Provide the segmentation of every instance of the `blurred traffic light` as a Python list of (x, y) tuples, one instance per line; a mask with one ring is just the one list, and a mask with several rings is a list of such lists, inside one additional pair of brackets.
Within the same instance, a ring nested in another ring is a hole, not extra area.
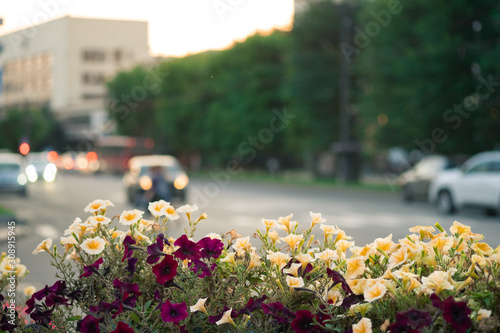
[(28, 143), (24, 142), (19, 146), (19, 152), (23, 155), (27, 155), (30, 151), (30, 147)]

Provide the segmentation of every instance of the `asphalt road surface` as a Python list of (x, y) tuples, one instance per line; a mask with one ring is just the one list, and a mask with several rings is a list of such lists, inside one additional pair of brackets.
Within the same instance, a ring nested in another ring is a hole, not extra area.
[[(195, 238), (200, 238), (210, 232), (222, 233), (234, 229), (244, 236), (253, 234), (256, 228), (263, 229), (261, 218), (276, 218), (293, 213), (293, 220), (297, 220), (304, 229), (310, 226), (309, 211), (320, 212), (330, 225), (337, 225), (353, 238), (359, 247), (372, 242), (376, 238), (393, 234), (394, 242), (406, 236), (410, 227), (417, 225), (433, 225), (438, 221), (447, 230), (455, 220), (472, 227), (473, 232), (484, 234), (486, 242), (495, 247), (500, 243), (500, 217), (490, 217), (476, 211), (468, 211), (449, 216), (439, 215), (428, 203), (403, 203), (398, 193), (369, 191), (354, 189), (239, 181), (232, 181), (222, 177), (216, 180), (210, 179), (195, 179), (191, 181), (188, 203), (200, 206), (200, 212), (207, 212), (209, 218), (199, 224)], [(55, 183), (41, 183), (31, 184), (29, 198), (23, 198), (4, 195), (0, 196), (0, 204), (16, 212), (19, 227), (16, 242), (16, 254), (31, 272), (20, 287), (31, 284), (38, 288), (55, 281), (54, 270), (50, 265), (50, 258), (45, 252), (32, 256), (32, 251), (41, 240), (50, 237), (54, 239), (54, 244), (58, 244), (63, 231), (78, 217), (84, 219), (88, 216), (83, 210), (86, 205), (95, 199), (110, 199), (116, 207), (110, 209), (108, 215), (120, 214), (123, 210), (135, 208), (127, 204), (121, 177), (106, 175), (61, 174)], [(183, 220), (174, 222), (170, 227), (171, 236), (178, 237), (187, 223)], [(322, 232), (317, 225), (315, 234), (317, 239), (322, 239)], [(5, 239), (0, 239), (0, 250), (6, 251)], [(23, 227), (20, 222), (25, 222), (27, 226)]]

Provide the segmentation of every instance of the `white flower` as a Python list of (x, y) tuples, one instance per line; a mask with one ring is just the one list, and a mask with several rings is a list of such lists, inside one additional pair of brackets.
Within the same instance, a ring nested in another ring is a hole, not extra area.
[(178, 208), (177, 207), (177, 212), (180, 213), (192, 213), (196, 211), (199, 209), (197, 205), (189, 205), (187, 204), (182, 206)]
[(90, 224), (94, 226), (97, 226), (98, 224), (105, 225), (109, 224), (111, 221), (111, 219), (102, 215), (96, 215), (98, 216), (93, 216), (89, 217), (88, 222)]
[(170, 203), (163, 200), (158, 200), (160, 201), (150, 202), (148, 206), (148, 209), (154, 217), (159, 217), (164, 216), (168, 213), (166, 213), (166, 209), (170, 204)]
[(321, 213), (314, 213), (311, 211), (310, 210), (310, 215), (312, 219), (311, 226), (311, 228), (320, 223), (326, 222), (326, 219), (322, 218)]
[(30, 297), (36, 292), (36, 288), (34, 286), (30, 285), (30, 286), (25, 287), (23, 291), (23, 292), (26, 297)]
[(81, 245), (80, 245), (83, 250), (88, 254), (98, 254), (102, 252), (104, 250), (105, 246), (105, 240), (100, 237), (96, 237), (94, 238), (89, 238), (83, 241)]
[(40, 243), (32, 253), (35, 255), (41, 252), (45, 251), (50, 253), (50, 248), (52, 245), (52, 240), (51, 238), (47, 238)]
[(206, 237), (210, 237), (208, 238), (222, 240), (221, 236), (219, 234), (215, 233), (210, 233), (205, 236)]
[(208, 298), (200, 298), (195, 305), (191, 306), (190, 307), (190, 312), (193, 312), (200, 311), (206, 314), (208, 314), (207, 313), (206, 309), (204, 305), (207, 299)]
[(237, 326), (236, 325), (232, 319), (231, 315), (232, 309), (231, 307), (229, 310), (225, 311), (222, 317), (219, 321), (216, 322), (216, 326), (217, 324), (218, 326), (225, 323), (229, 323), (233, 325), (233, 326)]
[(108, 200), (104, 200), (98, 199), (90, 203), (84, 208), (84, 212), (91, 213), (95, 213), (105, 209), (110, 206), (114, 206), (112, 202)]
[(165, 214), (168, 218), (170, 220), (176, 220), (180, 218), (180, 217), (177, 213), (175, 209), (172, 205), (171, 206), (170, 204), (165, 207)]
[(372, 302), (383, 297), (385, 294), (387, 290), (387, 288), (384, 284), (379, 281), (378, 281), (372, 286), (364, 291), (364, 297), (367, 302)]
[(249, 251), (251, 247), (250, 241), (250, 237), (248, 236), (245, 237), (236, 239), (236, 241), (234, 245), (231, 246), (237, 251), (240, 250), (244, 250)]
[(353, 324), (352, 329), (353, 333), (372, 333), (372, 323), (370, 319), (365, 317), (364, 316), (357, 324)]
[(119, 221), (119, 222), (124, 225), (130, 225), (134, 224), (139, 221), (142, 217), (144, 213), (143, 211), (140, 211), (136, 209), (133, 210), (125, 211), (124, 210), (120, 216)]
[(287, 276), (286, 279), (287, 285), (290, 287), (296, 288), (300, 288), (304, 286), (304, 282), (302, 277), (297, 277)]

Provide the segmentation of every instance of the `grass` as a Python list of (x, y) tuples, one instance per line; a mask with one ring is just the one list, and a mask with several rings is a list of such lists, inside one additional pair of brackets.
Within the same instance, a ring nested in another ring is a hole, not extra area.
[(0, 215), (14, 215), (13, 211), (10, 210), (2, 206), (0, 206)]
[[(230, 180), (268, 183), (313, 186), (324, 187), (341, 188), (365, 190), (376, 191), (391, 192), (395, 190), (388, 183), (382, 182), (364, 182), (360, 181), (346, 184), (337, 182), (335, 179), (317, 178), (311, 175), (302, 173), (287, 173), (279, 175), (273, 175), (261, 172), (256, 172), (244, 171), (232, 176)], [(211, 176), (218, 173), (215, 171), (209, 172), (203, 171), (201, 172), (192, 172), (188, 175), (193, 178), (205, 179), (206, 178), (215, 178)]]

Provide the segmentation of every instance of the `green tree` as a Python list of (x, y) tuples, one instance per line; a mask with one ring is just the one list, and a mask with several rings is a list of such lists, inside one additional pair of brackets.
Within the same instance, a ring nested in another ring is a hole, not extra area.
[(124, 71), (120, 72), (110, 81), (107, 84), (109, 100), (108, 106), (109, 116), (118, 124), (118, 134), (137, 136), (154, 136), (159, 129), (156, 125), (154, 114), (154, 106), (159, 88), (159, 83), (162, 79), (156, 68), (152, 68), (140, 65), (129, 71)]
[(331, 144), (339, 139), (339, 94), (340, 32), (341, 12), (338, 4), (325, 0), (311, 3), (308, 10), (297, 15), (290, 35), (291, 39), (287, 69), (286, 83), (284, 87), (284, 94), (289, 105), (290, 111), (297, 116), (287, 131), (287, 141), (290, 148), (300, 156), (305, 152), (317, 153), (328, 150)]
[(9, 149), (12, 151), (17, 152), (21, 139), (25, 138), (29, 139), (31, 150), (36, 151), (44, 148), (48, 143), (47, 138), (48, 138), (53, 127), (53, 123), (42, 110), (24, 110), (13, 109), (6, 111), (5, 116), (0, 122), (0, 147)]
[[(401, 146), (410, 150), (420, 149), (427, 154), (438, 152), (450, 154), (461, 153), (472, 154), (482, 150), (491, 149), (500, 143), (498, 132), (500, 118), (498, 114), (499, 102), (496, 83), (491, 87), (496, 91), (488, 92), (481, 82), (490, 77), (497, 83), (500, 76), (498, 64), (500, 25), (500, 4), (493, 0), (478, 1), (470, 0), (460, 0), (449, 2), (423, 0), (418, 2), (402, 1), (400, 13), (390, 15), (390, 22), (384, 26), (380, 25), (380, 32), (373, 37), (367, 36), (369, 42), (367, 46), (357, 45), (359, 54), (355, 60), (355, 68), (360, 78), (359, 85), (362, 94), (357, 101), (357, 107), (363, 118), (363, 132), (367, 143), (372, 143), (378, 148)], [(357, 24), (365, 34), (369, 22), (379, 22), (376, 16), (389, 8), (391, 1), (387, 0), (363, 1)], [(476, 96), (476, 89), (480, 89), (485, 98)], [(360, 40), (364, 37), (358, 32)]]

